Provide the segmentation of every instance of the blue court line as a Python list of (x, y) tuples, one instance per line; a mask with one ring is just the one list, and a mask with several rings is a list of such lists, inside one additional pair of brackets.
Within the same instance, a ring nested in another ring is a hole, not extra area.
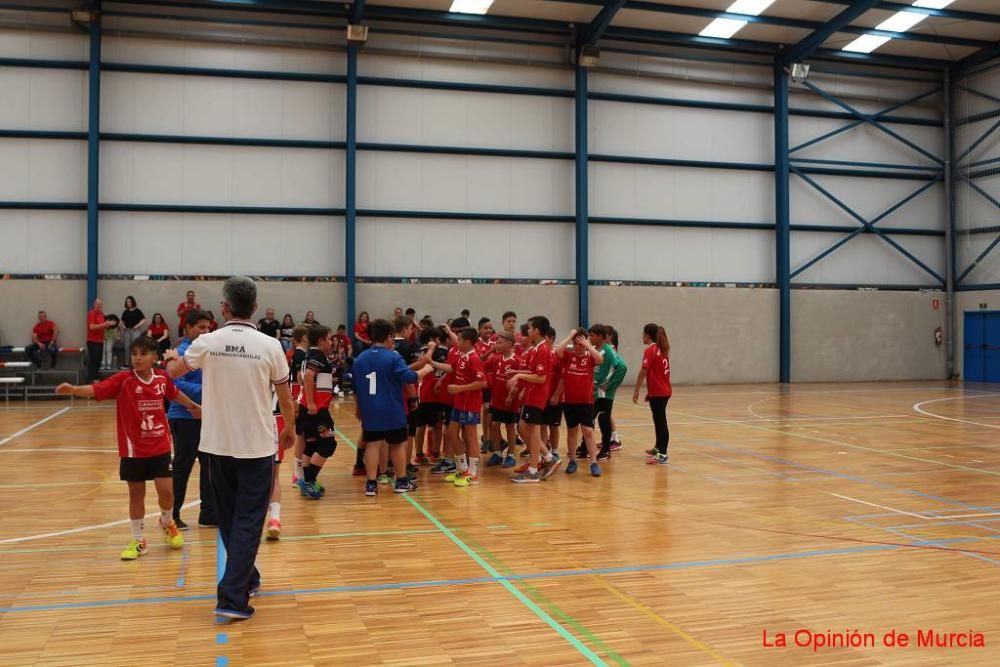
[(229, 661), (228, 657), (224, 656), (217, 656), (215, 663), (216, 667), (227, 667)]
[[(881, 527), (872, 525), (865, 521), (855, 520), (853, 523), (859, 524), (884, 531), (897, 536), (912, 540), (918, 540), (921, 539), (892, 527)], [(1000, 565), (1000, 561), (993, 559), (981, 554), (959, 551), (957, 551), (960, 555), (974, 558), (988, 562), (996, 565)], [(943, 546), (943, 540), (921, 540), (926, 544), (930, 546)]]
[(220, 645), (228, 643), (228, 637), (227, 633), (217, 633), (216, 638), (216, 644), (220, 644)]
[[(274, 597), (294, 595), (375, 591), (516, 581), (595, 575), (680, 570), (714, 566), (737, 565), (864, 553), (902, 550), (929, 545), (928, 541), (919, 541), (909, 544), (880, 544), (820, 550), (671, 563), (642, 566), (625, 566), (497, 576), (363, 585), (292, 589), (259, 593), (257, 597)], [(137, 599), (125, 599), (0, 608), (0, 613), (18, 613), (67, 609), (79, 609), (195, 601), (216, 600), (216, 594), (202, 595)], [(981, 538), (963, 537), (934, 541), (940, 545), (980, 542)]]
[(221, 532), (217, 532), (217, 556), (216, 571), (217, 583), (221, 582), (225, 571), (226, 563), (226, 551), (221, 536)]
[(797, 469), (809, 471), (897, 492), (902, 494), (928, 498), (936, 501), (979, 511), (990, 511), (990, 508), (983, 507), (911, 489), (896, 487), (887, 483), (870, 480), (860, 476), (816, 467), (768, 455), (745, 450), (720, 443), (712, 440), (699, 439), (687, 441), (691, 443), (697, 443), (759, 459), (777, 463)]

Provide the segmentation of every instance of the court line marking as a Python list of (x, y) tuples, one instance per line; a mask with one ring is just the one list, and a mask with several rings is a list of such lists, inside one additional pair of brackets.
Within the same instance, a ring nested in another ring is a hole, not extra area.
[(4, 445), (18, 437), (26, 433), (71, 410), (73, 406), (68, 406), (39, 420), (28, 426), (0, 440), (0, 446)]
[(911, 407), (915, 412), (938, 419), (954, 422), (994, 429), (1000, 429), (1000, 425), (985, 424), (978, 422), (948, 417), (940, 415), (924, 410), (921, 406), (939, 402), (970, 399), (983, 398), (1000, 397), (1000, 394), (982, 394), (970, 396), (958, 396), (927, 400), (915, 404)]
[[(893, 527), (877, 526), (865, 521), (857, 520), (855, 523), (879, 530), (911, 540), (919, 540), (925, 544), (931, 546), (943, 546), (943, 540), (925, 539), (918, 538)], [(972, 558), (990, 563), (996, 565), (1000, 565), (1000, 561), (994, 559), (979, 553), (964, 551), (956, 548), (955, 552), (963, 556)]]
[[(332, 593), (346, 593), (401, 589), (534, 580), (592, 575), (666, 571), (730, 565), (743, 565), (830, 556), (851, 555), (860, 553), (885, 552), (927, 548), (928, 541), (921, 540), (910, 544), (879, 544), (830, 549), (695, 561), (639, 566), (624, 566), (511, 575), (445, 580), (438, 580), (313, 588), (309, 589), (293, 589), (260, 592), (257, 597), (275, 597)], [(22, 607), (10, 607), (0, 608), (0, 613), (18, 613), (64, 609), (81, 609), (179, 602), (214, 600), (216, 596), (214, 592), (204, 595), (145, 598), (129, 598), (113, 600), (101, 600)], [(939, 539), (934, 543), (944, 545), (984, 541), (991, 538), (973, 537)], [(962, 551), (959, 549), (943, 549), (936, 547), (934, 551)]]
[[(79, 533), (97, 529), (127, 524), (131, 521), (128, 518), (99, 524), (84, 526), (76, 528), (34, 535), (0, 540), (0, 545), (17, 543)], [(181, 509), (186, 509), (196, 505), (200, 504), (200, 499), (189, 502), (183, 505)], [(152, 512), (143, 517), (148, 518), (159, 516), (159, 512)]]
[(117, 449), (71, 448), (43, 448), (37, 449), (15, 448), (0, 450), (0, 453), (33, 453), (31, 454), (48, 453), (77, 452), (108, 453), (118, 454)]
[(995, 513), (968, 514), (960, 515), (946, 515), (942, 516), (922, 517), (928, 520), (945, 520), (965, 518), (987, 517), (1000, 516), (1000, 513), (993, 512)]
[(905, 511), (896, 509), (889, 507), (850, 497), (835, 493), (830, 493), (830, 495), (846, 500), (890, 511), (896, 513), (926, 520), (930, 520), (930, 518), (926, 516)]

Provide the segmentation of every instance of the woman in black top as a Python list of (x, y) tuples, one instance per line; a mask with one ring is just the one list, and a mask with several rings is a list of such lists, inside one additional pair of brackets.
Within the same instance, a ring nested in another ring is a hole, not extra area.
[(286, 352), (293, 346), (293, 333), (295, 325), (294, 321), (291, 315), (286, 313), (283, 318), (279, 333), (279, 339), (283, 348)]
[(131, 364), (129, 351), (133, 342), (141, 336), (142, 336), (145, 328), (146, 320), (144, 313), (138, 308), (137, 303), (134, 297), (130, 295), (126, 297), (124, 305), (125, 310), (122, 312), (121, 319), (122, 326), (124, 327), (124, 345), (127, 367)]

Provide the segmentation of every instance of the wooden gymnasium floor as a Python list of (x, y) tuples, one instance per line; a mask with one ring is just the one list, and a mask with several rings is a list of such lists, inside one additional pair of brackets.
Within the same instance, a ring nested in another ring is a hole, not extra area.
[[(351, 405), (339, 405), (334, 417), (345, 437), (324, 477), (329, 495), (319, 503), (302, 499), (284, 483), (283, 540), (260, 547), (265, 589), (255, 618), (243, 624), (216, 624), (212, 614), (218, 554), (215, 531), (192, 528), (182, 552), (169, 551), (150, 529), (151, 553), (133, 564), (117, 560), (127, 538), (125, 488), (116, 478), (113, 408), (84, 401), (3, 405), (0, 412), (0, 663), (4, 665), (618, 665), (794, 664), (799, 665), (986, 665), (1000, 662), (1000, 607), (997, 603), (1000, 521), (998, 438), (1000, 397), (991, 387), (928, 383), (682, 387), (671, 404), (672, 464), (664, 469), (647, 466), (641, 453), (653, 432), (645, 409), (619, 399), (616, 416), (627, 447), (599, 479), (562, 473), (538, 486), (514, 487), (506, 471), (490, 470), (478, 488), (458, 490), (424, 473), (420, 491), (409, 498), (384, 493), (375, 500), (361, 496), (361, 480), (350, 477), (351, 440), (360, 434)], [(981, 632), (987, 648), (885, 648), (884, 633), (928, 631)], [(794, 648), (794, 632), (802, 630), (875, 633), (877, 648)], [(788, 648), (764, 648), (763, 632), (788, 634)]]

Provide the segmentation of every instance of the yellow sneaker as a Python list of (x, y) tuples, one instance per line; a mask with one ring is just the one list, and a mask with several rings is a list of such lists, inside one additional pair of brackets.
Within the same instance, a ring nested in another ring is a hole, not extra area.
[(183, 535), (180, 532), (175, 522), (172, 518), (168, 524), (159, 523), (165, 534), (168, 545), (172, 548), (177, 549), (181, 548), (184, 543)]
[(461, 471), (457, 470), (445, 476), (444, 480), (447, 482), (453, 483), (457, 480), (468, 474), (468, 471)]
[(137, 540), (133, 538), (130, 541), (128, 546), (120, 555), (121, 560), (135, 560), (146, 553), (147, 549), (147, 543), (145, 539)]
[(479, 477), (466, 473), (465, 475), (459, 478), (454, 481), (454, 487), (466, 487), (474, 485), (478, 485), (479, 481)]

